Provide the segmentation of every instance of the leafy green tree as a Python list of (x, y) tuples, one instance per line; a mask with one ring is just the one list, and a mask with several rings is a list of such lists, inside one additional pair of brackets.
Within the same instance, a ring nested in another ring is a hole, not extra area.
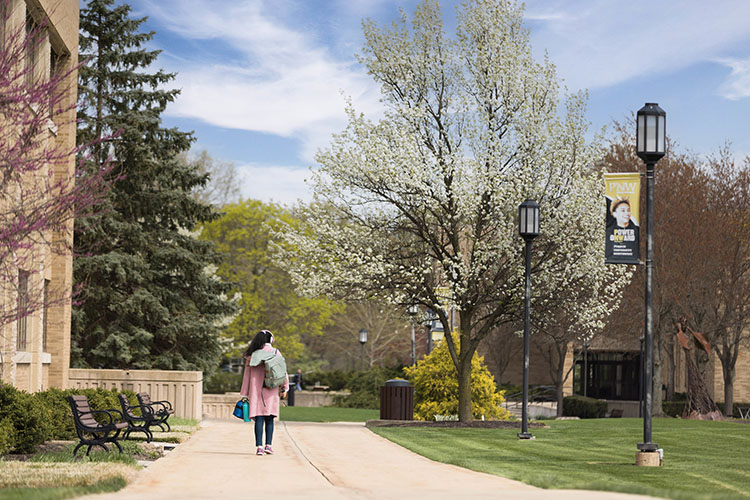
[(155, 34), (138, 31), (146, 18), (131, 19), (129, 5), (114, 5), (113, 0), (92, 0), (81, 10), (80, 59), (86, 62), (79, 71), (78, 143), (83, 144), (121, 130), (116, 138), (95, 143), (89, 152), (97, 159), (111, 156), (118, 176), (112, 190), (103, 203), (95, 226), (87, 220), (76, 221), (74, 276), (76, 284), (86, 284), (82, 302), (74, 308), (72, 330), (72, 361), (75, 366), (106, 368), (213, 369), (220, 355), (219, 324), (235, 307), (227, 297), (229, 286), (212, 274), (220, 260), (211, 242), (197, 239), (191, 232), (198, 225), (216, 217), (210, 206), (195, 200), (191, 191), (205, 184), (207, 177), (178, 159), (178, 155), (189, 148), (192, 134), (161, 126), (161, 113), (179, 92), (166, 88), (175, 75), (151, 70), (160, 51), (149, 51), (143, 46)]
[[(414, 366), (403, 369), (414, 388), (415, 407), (413, 416), (418, 420), (433, 420), (436, 415), (459, 415), (459, 393), (457, 371), (451, 359), (447, 342), (440, 342), (433, 351)], [(497, 391), (494, 378), (484, 363), (484, 358), (474, 352), (472, 358), (471, 403), (472, 417), (477, 418), (510, 419), (510, 413), (501, 406), (504, 400), (502, 393)]]
[(305, 349), (304, 340), (321, 335), (325, 327), (330, 324), (332, 315), (343, 307), (324, 298), (307, 298), (297, 295), (287, 270), (275, 263), (272, 257), (272, 243), (279, 239), (275, 235), (282, 223), (296, 225), (296, 220), (289, 211), (275, 204), (266, 204), (257, 200), (247, 200), (240, 203), (224, 205), (222, 217), (203, 225), (200, 240), (212, 242), (225, 257), (216, 274), (227, 280), (238, 284), (240, 313), (223, 331), (226, 340), (224, 353), (235, 357), (242, 352), (259, 329), (265, 328), (274, 332), (280, 349), (292, 364), (306, 360), (309, 355)]

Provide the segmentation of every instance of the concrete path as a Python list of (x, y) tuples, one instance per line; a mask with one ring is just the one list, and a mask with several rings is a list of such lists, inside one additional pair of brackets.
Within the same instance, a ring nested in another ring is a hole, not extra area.
[(253, 498), (259, 495), (274, 499), (391, 499), (395, 498), (428, 499), (496, 498), (534, 500), (540, 499), (571, 500), (636, 500), (650, 497), (601, 492), (564, 490), (543, 490), (515, 481), (431, 461), (396, 445), (374, 434), (359, 423), (316, 423), (276, 422), (273, 456), (255, 456), (253, 425), (238, 421), (220, 420), (207, 420), (193, 437), (139, 473), (133, 482), (117, 493), (87, 496), (85, 500), (204, 499), (236, 499)]

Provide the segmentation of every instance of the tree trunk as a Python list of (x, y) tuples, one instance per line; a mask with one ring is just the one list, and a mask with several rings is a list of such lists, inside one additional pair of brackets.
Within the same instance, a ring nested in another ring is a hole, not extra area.
[(662, 348), (664, 344), (660, 341), (662, 336), (657, 332), (654, 344), (653, 355), (654, 363), (652, 397), (652, 415), (658, 417), (664, 417), (665, 415), (663, 409), (663, 366), (664, 352)]
[(718, 420), (722, 419), (721, 413), (709, 393), (704, 380), (700, 373), (693, 349), (686, 352), (688, 379), (687, 401), (683, 413), (683, 418), (687, 418), (703, 420)]
[(471, 422), (473, 418), (471, 395), (471, 361), (473, 352), (468, 356), (462, 351), (459, 356), (459, 366), (457, 367), (458, 377), (458, 413), (459, 421), (464, 422)]
[(674, 398), (675, 374), (674, 341), (672, 336), (667, 336), (670, 338), (667, 340), (666, 351), (667, 371), (666, 384), (667, 388), (666, 393), (666, 399), (671, 402)]
[(563, 416), (563, 387), (564, 383), (567, 378), (564, 374), (564, 365), (567, 352), (567, 343), (563, 347), (557, 350), (558, 356), (555, 376), (554, 380), (556, 391), (556, 397), (557, 403), (556, 416), (559, 417)]
[(724, 382), (724, 416), (731, 417), (733, 413), (733, 398), (734, 396), (733, 385), (735, 377), (735, 367), (729, 367), (728, 364), (724, 364), (722, 359), (722, 367)]

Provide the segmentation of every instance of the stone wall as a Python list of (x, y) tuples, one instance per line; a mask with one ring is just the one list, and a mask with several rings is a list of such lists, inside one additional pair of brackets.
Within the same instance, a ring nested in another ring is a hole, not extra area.
[[(203, 418), (209, 418), (230, 419), (236, 403), (241, 397), (239, 393), (227, 393), (223, 394), (204, 394), (202, 397), (202, 414)], [(349, 395), (348, 391), (294, 391), (295, 406), (306, 407), (317, 407), (332, 406), (334, 397), (338, 395)]]
[(200, 420), (202, 419), (202, 395), (203, 373), (198, 371), (135, 370), (77, 369), (69, 369), (69, 387), (76, 389), (94, 388), (115, 389), (119, 391), (126, 390), (149, 393), (152, 401), (166, 400), (172, 403), (176, 416)]

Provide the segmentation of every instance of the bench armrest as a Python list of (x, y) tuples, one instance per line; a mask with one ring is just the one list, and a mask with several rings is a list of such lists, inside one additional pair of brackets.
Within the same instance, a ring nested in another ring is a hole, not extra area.
[(172, 409), (172, 405), (169, 401), (165, 400), (161, 401), (155, 401), (151, 403), (154, 404), (159, 404), (171, 410)]
[(122, 412), (120, 410), (114, 409), (108, 409), (107, 411), (111, 413), (117, 413), (115, 414), (119, 415), (119, 421), (124, 421), (124, 417)]
[(114, 418), (112, 414), (113, 411), (121, 414), (119, 411), (115, 410), (92, 410), (89, 412), (81, 412), (81, 415), (88, 413), (93, 414), (91, 415), (99, 414), (103, 414), (108, 416), (109, 420), (109, 422), (101, 424), (104, 426), (110, 426), (114, 425)]
[(161, 401), (151, 402), (151, 407), (158, 407), (154, 409), (158, 412), (168, 411), (172, 410), (171, 403), (170, 405), (168, 401), (165, 402)]
[(133, 409), (140, 409), (143, 416), (144, 415), (145, 416), (147, 414), (152, 415), (154, 412), (150, 405), (131, 405), (130, 407), (131, 411)]

